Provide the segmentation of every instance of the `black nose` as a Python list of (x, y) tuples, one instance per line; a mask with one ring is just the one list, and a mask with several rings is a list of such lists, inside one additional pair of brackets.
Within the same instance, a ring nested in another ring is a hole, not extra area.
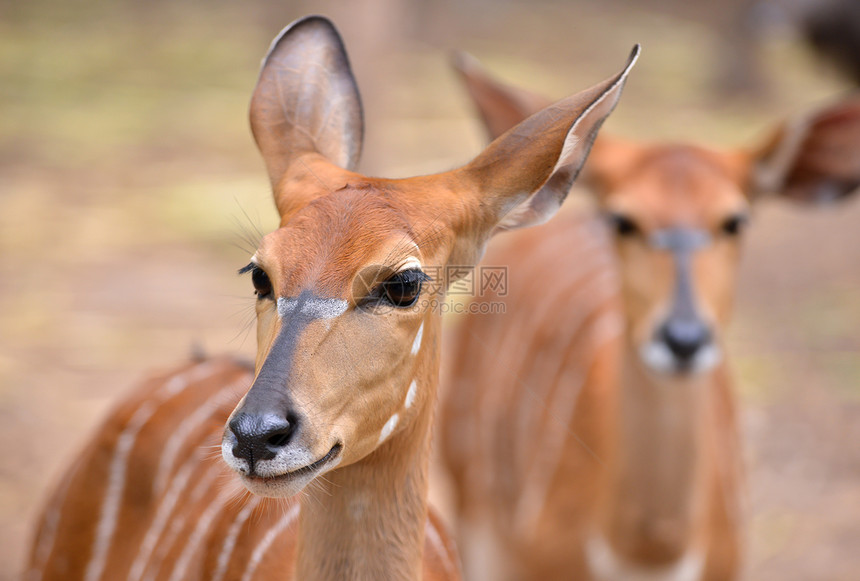
[(692, 318), (678, 318), (667, 321), (660, 330), (660, 337), (678, 359), (684, 362), (689, 362), (699, 350), (710, 342), (711, 336), (709, 329), (701, 320)]
[(298, 422), (296, 417), (287, 417), (275, 414), (258, 414), (239, 413), (230, 421), (229, 426), (236, 439), (232, 452), (235, 457), (247, 460), (252, 471), (255, 461), (273, 459), (278, 451), (287, 445), (296, 431)]

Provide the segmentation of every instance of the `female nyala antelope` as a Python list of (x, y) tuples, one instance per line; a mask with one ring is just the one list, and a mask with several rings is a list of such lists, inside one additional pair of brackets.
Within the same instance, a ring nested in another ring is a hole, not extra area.
[[(498, 240), (485, 263), (510, 267), (506, 316), (468, 315), (457, 328), (452, 360), (444, 365), (450, 375), (440, 419), (441, 455), (454, 481), (465, 575), (470, 580), (727, 580), (737, 577), (740, 547), (740, 454), (733, 397), (723, 347), (723, 331), (730, 314), (741, 234), (748, 219), (750, 203), (766, 191), (804, 202), (827, 201), (849, 195), (860, 183), (860, 99), (832, 106), (779, 129), (764, 147), (722, 152), (691, 145), (645, 145), (599, 136), (583, 173), (611, 227), (608, 235), (602, 220), (567, 214), (545, 226)], [(499, 134), (542, 105), (540, 97), (499, 84), (467, 56), (458, 65), (492, 135)]]
[[(253, 375), (231, 360), (216, 359), (194, 364), (146, 383), (113, 412), (61, 482), (40, 524), (30, 563), (30, 578), (97, 581), (299, 579), (303, 581), (457, 579), (457, 558), (426, 508), (430, 432), (438, 375), (440, 317), (427, 295), (429, 266), (474, 265), (494, 230), (528, 225), (548, 218), (559, 206), (587, 154), (599, 126), (616, 104), (633, 60), (619, 74), (528, 119), (496, 141), (465, 167), (437, 175), (398, 180), (371, 178), (352, 172), (361, 148), (363, 125), (358, 93), (340, 38), (329, 21), (311, 16), (288, 27), (272, 44), (251, 102), (251, 127), (267, 166), (282, 224), (263, 239), (248, 266), (256, 293), (258, 351)], [(209, 453), (219, 440), (224, 463), (253, 495), (241, 501), (225, 484), (221, 463)], [(273, 503), (260, 497), (287, 499), (301, 492), (298, 502)], [(237, 405), (230, 395), (252, 383)]]

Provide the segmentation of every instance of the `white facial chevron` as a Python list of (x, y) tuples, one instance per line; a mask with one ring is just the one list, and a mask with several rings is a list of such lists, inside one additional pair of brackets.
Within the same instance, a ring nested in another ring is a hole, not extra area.
[(327, 298), (313, 298), (303, 299), (300, 301), (296, 298), (278, 298), (277, 303), (278, 314), (282, 319), (294, 314), (299, 303), (301, 302), (301, 307), (300, 314), (309, 317), (317, 319), (330, 319), (338, 317), (346, 311), (348, 304), (347, 300)]

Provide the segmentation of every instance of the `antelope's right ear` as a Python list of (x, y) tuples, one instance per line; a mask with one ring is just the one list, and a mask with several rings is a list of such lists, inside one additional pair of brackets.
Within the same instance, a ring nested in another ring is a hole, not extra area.
[(783, 124), (762, 147), (756, 149), (749, 155), (752, 195), (774, 193), (799, 202), (810, 203), (823, 203), (843, 199), (857, 193), (860, 182), (860, 96), (853, 96)]
[(251, 103), (250, 116), (253, 135), (264, 159), (275, 193), (277, 204), (283, 216), (286, 201), (278, 198), (292, 194), (279, 187), (291, 166), (302, 157), (313, 156), (318, 167), (321, 155), (333, 168), (352, 170), (359, 160), (363, 138), (363, 113), (358, 89), (340, 36), (332, 23), (322, 16), (309, 16), (294, 22), (285, 28), (273, 42), (265, 59)]
[(495, 139), (528, 117), (549, 106), (552, 102), (549, 98), (502, 82), (491, 75), (476, 58), (466, 52), (458, 51), (453, 56), (452, 65), (459, 74), (480, 116), (491, 139)]
[(534, 225), (546, 221), (558, 210), (585, 161), (599, 128), (617, 104), (628, 75), (640, 52), (638, 44), (633, 50), (627, 63), (621, 72), (589, 89), (557, 102), (531, 116), (496, 139), (477, 157), (460, 171), (471, 181), (480, 198), (480, 205), (485, 210), (484, 223), (492, 226), (484, 235), (488, 235), (494, 230), (505, 230)]

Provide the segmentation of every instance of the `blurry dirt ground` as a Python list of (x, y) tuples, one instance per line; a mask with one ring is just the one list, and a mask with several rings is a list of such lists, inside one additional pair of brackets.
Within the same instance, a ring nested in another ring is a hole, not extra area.
[[(233, 274), (248, 259), (253, 239), (276, 224), (263, 169), (246, 128), (246, 107), (261, 55), (281, 25), (311, 11), (332, 15), (345, 37), (368, 111), (364, 172), (400, 176), (447, 169), (477, 153), (484, 137), (447, 65), (447, 50), (465, 47), (506, 79), (561, 97), (617, 71), (634, 41), (645, 49), (619, 108), (605, 130), (636, 137), (684, 139), (716, 144), (749, 144), (780, 118), (843, 92), (845, 87), (784, 34), (769, 37), (762, 57), (771, 86), (764, 97), (728, 100), (711, 88), (718, 35), (702, 14), (677, 17), (670, 1), (630, 5), (620, 2), (409, 2), (393, 0), (287, 2), (275, 7), (262, 2), (49, 2), (12, 3), (0, 0), (0, 442), (0, 580), (13, 579), (23, 557), (33, 519), (45, 494), (106, 408), (149, 368), (168, 366), (186, 357), (195, 343), (212, 352), (253, 352), (251, 284)], [(739, 379), (749, 471), (749, 580), (855, 580), (860, 569), (860, 202), (813, 212), (773, 201), (759, 205), (747, 245), (730, 348)]]

